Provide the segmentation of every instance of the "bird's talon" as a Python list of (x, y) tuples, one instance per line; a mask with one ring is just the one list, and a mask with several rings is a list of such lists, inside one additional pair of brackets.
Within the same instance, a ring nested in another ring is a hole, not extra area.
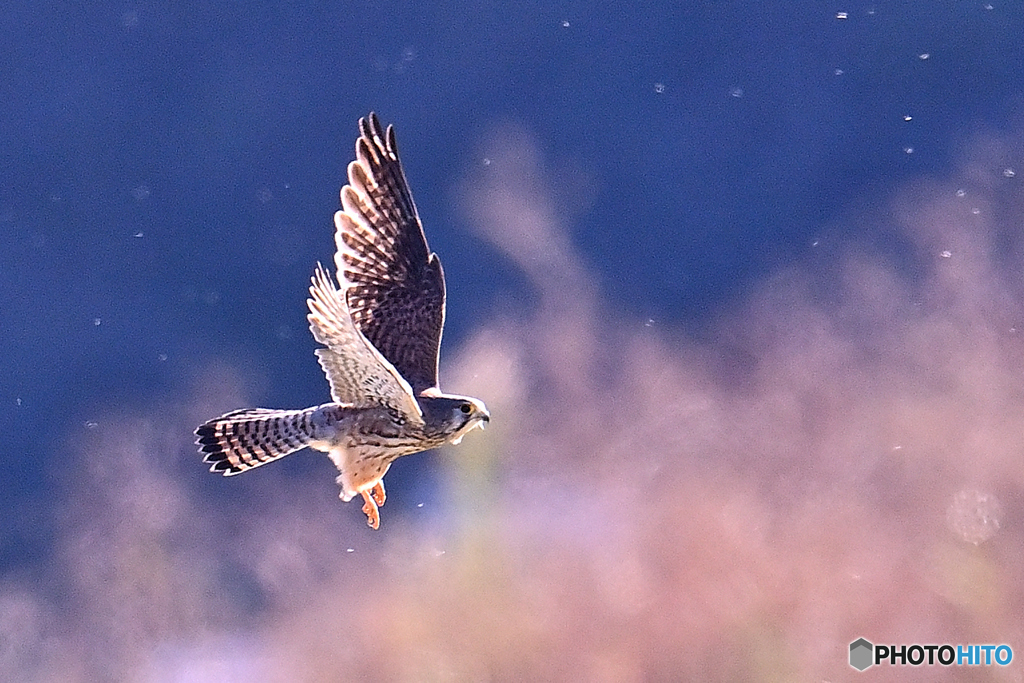
[(365, 501), (362, 511), (367, 515), (367, 525), (374, 529), (378, 529), (380, 520), (378, 506), (368, 492), (364, 491), (362, 495)]
[(371, 491), (371, 495), (378, 506), (383, 506), (386, 499), (385, 491), (382, 480), (375, 484)]

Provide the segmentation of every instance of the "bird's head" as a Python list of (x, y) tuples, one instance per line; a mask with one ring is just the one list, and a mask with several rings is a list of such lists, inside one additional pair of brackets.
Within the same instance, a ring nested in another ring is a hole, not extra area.
[(424, 420), (430, 428), (447, 435), (446, 441), (457, 445), (467, 433), (478, 427), (482, 429), (489, 423), (490, 415), (483, 402), (477, 399), (463, 396), (424, 392), (421, 396), (419, 402), (424, 415)]

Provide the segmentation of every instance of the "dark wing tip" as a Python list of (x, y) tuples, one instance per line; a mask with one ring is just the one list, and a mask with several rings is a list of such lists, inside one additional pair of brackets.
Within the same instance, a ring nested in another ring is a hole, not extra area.
[(369, 149), (376, 149), (387, 157), (394, 161), (398, 161), (398, 150), (394, 125), (389, 124), (385, 130), (376, 114), (371, 111), (367, 116), (359, 119), (360, 137), (357, 141), (357, 159), (358, 157), (358, 144), (366, 144)]
[(371, 111), (367, 116), (359, 119), (359, 124), (360, 134), (364, 137), (372, 141), (374, 136), (384, 139), (382, 126), (375, 112)]
[(388, 153), (396, 160), (399, 158), (396, 135), (395, 130), (393, 125), (389, 124), (386, 133), (386, 137), (382, 137), (386, 144)]

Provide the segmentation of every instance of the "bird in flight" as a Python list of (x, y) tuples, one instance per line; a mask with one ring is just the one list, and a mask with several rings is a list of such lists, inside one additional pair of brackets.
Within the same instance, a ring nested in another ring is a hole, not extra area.
[(445, 314), (445, 280), (438, 256), (430, 251), (400, 162), (393, 125), (384, 130), (375, 114), (359, 120), (360, 135), (356, 142), (356, 159), (348, 165), (348, 184), (340, 189), (342, 209), (334, 214), (337, 280), (319, 263), (312, 279), (307, 317), (314, 340), (323, 346), (315, 352), (329, 382), (332, 402), (302, 410), (241, 409), (209, 421), (196, 428), (197, 443), (212, 471), (233, 476), (308, 447), (327, 453), (337, 468), (342, 501), (361, 494), (369, 527), (379, 528), (379, 507), (385, 503), (384, 475), (397, 457), (459, 442), (469, 432), (488, 423), (490, 416), (482, 400), (440, 392), (438, 385), (438, 354)]

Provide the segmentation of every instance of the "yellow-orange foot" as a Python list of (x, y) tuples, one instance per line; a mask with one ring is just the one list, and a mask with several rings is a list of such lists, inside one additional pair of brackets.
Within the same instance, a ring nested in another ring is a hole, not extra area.
[(364, 499), (365, 503), (362, 510), (367, 516), (367, 522), (370, 527), (374, 529), (379, 529), (380, 517), (378, 507), (369, 491), (363, 491), (361, 494)]
[(383, 506), (386, 499), (385, 491), (382, 479), (377, 482), (371, 490), (372, 496), (378, 506)]

